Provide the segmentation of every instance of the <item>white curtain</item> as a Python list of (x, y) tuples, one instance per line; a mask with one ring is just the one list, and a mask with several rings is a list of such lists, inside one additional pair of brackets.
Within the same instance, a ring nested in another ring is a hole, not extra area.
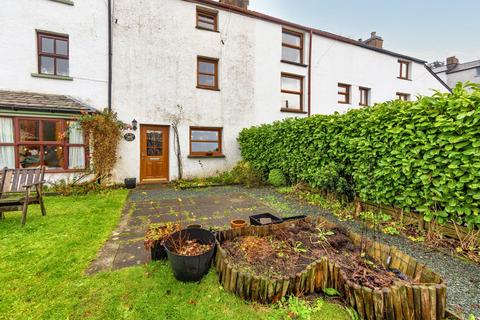
[[(85, 169), (85, 151), (84, 147), (69, 147), (69, 169)], [(83, 132), (78, 122), (69, 122), (69, 144), (84, 144), (84, 139)]]
[[(0, 117), (0, 143), (14, 143), (14, 132), (13, 119), (9, 118), (4, 118)], [(0, 169), (6, 167), (11, 168), (15, 168), (15, 150), (13, 146), (0, 146)]]

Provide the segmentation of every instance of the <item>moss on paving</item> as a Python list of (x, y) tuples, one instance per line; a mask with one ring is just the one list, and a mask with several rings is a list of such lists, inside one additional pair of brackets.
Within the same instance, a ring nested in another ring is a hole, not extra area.
[[(74, 197), (47, 197), (46, 204), (48, 215), (42, 218), (36, 206), (31, 206), (26, 227), (20, 227), (20, 213), (7, 213), (6, 220), (0, 222), (0, 319), (209, 319), (285, 319), (295, 306), (280, 308), (270, 308), (245, 302), (222, 290), (213, 271), (200, 283), (186, 284), (176, 281), (167, 263), (156, 263), (88, 276), (83, 273), (102, 245), (117, 225), (127, 193), (124, 189), (100, 194)], [(310, 316), (316, 319), (350, 319), (344, 307), (335, 304), (325, 303)]]

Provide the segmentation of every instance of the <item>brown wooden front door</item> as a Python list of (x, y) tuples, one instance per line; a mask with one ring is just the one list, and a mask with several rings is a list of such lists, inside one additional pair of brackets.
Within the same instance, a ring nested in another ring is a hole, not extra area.
[(140, 180), (144, 183), (165, 181), (169, 180), (169, 126), (141, 125), (140, 128), (141, 155), (140, 174)]

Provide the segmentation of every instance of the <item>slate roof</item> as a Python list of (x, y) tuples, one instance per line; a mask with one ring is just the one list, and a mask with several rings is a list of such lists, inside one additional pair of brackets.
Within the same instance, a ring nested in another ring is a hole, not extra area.
[(475, 68), (480, 67), (480, 60), (470, 61), (472, 62), (460, 63), (456, 65), (456, 66), (450, 69), (447, 68), (447, 66), (443, 66), (438, 68), (433, 69), (435, 73), (438, 73), (445, 72), (449, 74), (471, 69)]
[(26, 92), (12, 91), (0, 90), (0, 110), (21, 110), (51, 112), (72, 113), (76, 114), (97, 112), (97, 110), (78, 100), (69, 96), (63, 95)]

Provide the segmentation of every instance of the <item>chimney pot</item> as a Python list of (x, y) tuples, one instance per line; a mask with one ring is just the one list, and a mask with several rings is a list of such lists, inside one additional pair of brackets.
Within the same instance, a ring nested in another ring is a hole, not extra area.
[(447, 61), (447, 67), (453, 67), (459, 64), (459, 59), (455, 56), (451, 56), (446, 59)]
[(362, 42), (370, 46), (382, 49), (383, 47), (383, 40), (380, 36), (379, 37), (375, 31), (373, 32), (371, 32), (371, 37), (368, 39)]
[(249, 0), (220, 0), (220, 4), (221, 3), (229, 5), (234, 6), (247, 10), (249, 5)]

